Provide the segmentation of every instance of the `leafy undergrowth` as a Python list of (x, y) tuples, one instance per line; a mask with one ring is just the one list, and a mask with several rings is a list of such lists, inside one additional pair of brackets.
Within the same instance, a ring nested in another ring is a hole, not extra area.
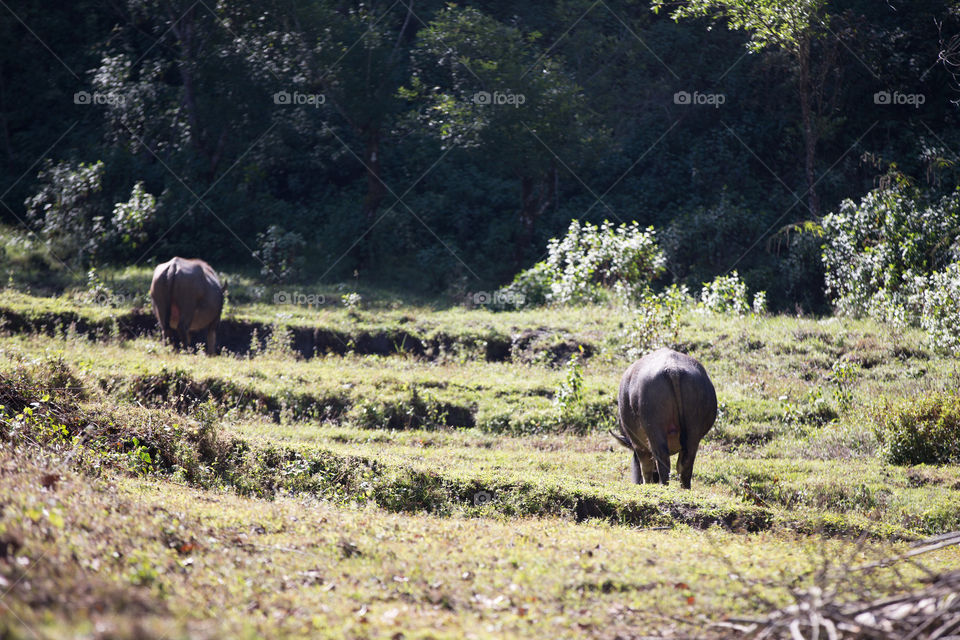
[(882, 444), (885, 458), (894, 464), (939, 464), (960, 462), (960, 395), (953, 391), (949, 393), (940, 393), (902, 401), (897, 407), (886, 403), (876, 410), (877, 435)]

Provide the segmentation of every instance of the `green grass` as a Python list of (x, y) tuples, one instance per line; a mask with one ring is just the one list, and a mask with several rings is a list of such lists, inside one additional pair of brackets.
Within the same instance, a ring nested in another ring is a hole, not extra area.
[[(44, 489), (45, 464), (38, 459), (0, 455), (0, 497), (6, 506), (1, 538), (16, 541), (3, 572), (11, 583), (4, 601), (12, 614), (4, 623), (14, 637), (77, 637), (94, 632), (141, 638), (268, 637), (462, 637), (465, 629), (477, 637), (561, 637), (574, 630), (589, 638), (646, 629), (691, 633), (726, 615), (753, 615), (760, 607), (791, 602), (788, 589), (811, 585), (817, 565), (832, 557), (856, 566), (904, 548), (898, 545), (873, 546), (838, 539), (826, 541), (787, 534), (732, 534), (719, 529), (634, 530), (593, 522), (577, 524), (555, 518), (470, 518), (386, 513), (378, 509), (343, 506), (305, 496), (280, 496), (268, 502), (221, 491), (203, 491), (162, 481), (111, 476), (97, 479), (62, 471), (54, 484)], [(872, 586), (874, 591), (917, 574), (884, 573)], [(949, 548), (928, 559), (939, 564), (957, 564), (960, 556)], [(762, 600), (756, 595), (753, 580), (762, 584)]]
[[(605, 433), (614, 423), (615, 393), (626, 362), (617, 310), (601, 306), (499, 313), (397, 299), (373, 290), (360, 310), (333, 304), (313, 308), (267, 305), (253, 278), (237, 277), (229, 316), (236, 324), (322, 328), (357, 346), (372, 335), (410, 335), (433, 346), (419, 357), (402, 348), (366, 356), (361, 349), (303, 359), (276, 338), (244, 357), (173, 353), (150, 335), (125, 340), (111, 325), (133, 309), (127, 297), (117, 309), (91, 303), (78, 288), (52, 299), (8, 290), (0, 291), (0, 316), (40, 319), (53, 335), (38, 334), (36, 324), (0, 336), (0, 376), (30, 390), (30, 402), (9, 406), (0, 422), (0, 556), (0, 577), (15, 585), (5, 603), (23, 622), (0, 628), (28, 638), (32, 627), (51, 637), (91, 634), (94, 619), (117, 637), (201, 637), (460, 637), (465, 627), (479, 637), (580, 635), (602, 637), (648, 630), (688, 634), (727, 614), (755, 615), (789, 599), (788, 588), (811, 584), (815, 564), (847, 558), (853, 564), (904, 549), (903, 540), (960, 528), (960, 465), (891, 465), (874, 433), (879, 414), (909, 398), (957, 392), (957, 363), (927, 350), (919, 332), (895, 333), (873, 322), (786, 317), (734, 317), (685, 311), (677, 346), (702, 360), (717, 387), (722, 412), (697, 456), (692, 489), (629, 484), (629, 455)], [(566, 373), (561, 364), (583, 344), (584, 403), (561, 411), (553, 401)], [(103, 275), (114, 291), (142, 287), (150, 274), (142, 269)], [(872, 594), (915, 583), (891, 572), (868, 588)], [(960, 556), (950, 549), (930, 558), (936, 568), (957, 567)], [(490, 362), (487, 341), (506, 343), (507, 351)], [(57, 474), (56, 487), (44, 487), (43, 475)], [(15, 581), (29, 570), (31, 591)], [(32, 402), (32, 416), (14, 417)], [(752, 592), (745, 579), (762, 581)]]

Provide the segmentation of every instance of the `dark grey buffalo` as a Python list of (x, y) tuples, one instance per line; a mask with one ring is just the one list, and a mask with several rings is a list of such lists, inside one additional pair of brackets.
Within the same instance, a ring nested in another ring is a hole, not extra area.
[(683, 488), (690, 488), (693, 466), (700, 441), (713, 425), (717, 415), (717, 400), (714, 387), (704, 367), (694, 358), (670, 349), (663, 348), (647, 355), (632, 364), (623, 375), (618, 394), (618, 414), (620, 433), (610, 432), (620, 443), (633, 451), (632, 474), (634, 483), (655, 483), (668, 484), (670, 469), (670, 455), (679, 453), (677, 468)]
[(163, 339), (172, 342), (176, 348), (190, 348), (190, 332), (207, 331), (206, 354), (213, 355), (216, 351), (216, 330), (219, 323), (224, 301), (223, 289), (215, 271), (204, 260), (175, 257), (157, 266), (154, 271), (150, 292), (154, 312), (160, 325)]

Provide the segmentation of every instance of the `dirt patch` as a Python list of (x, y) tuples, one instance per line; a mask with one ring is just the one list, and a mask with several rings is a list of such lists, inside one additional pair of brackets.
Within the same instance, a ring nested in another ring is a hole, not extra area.
[(577, 522), (592, 518), (607, 520), (615, 523), (646, 527), (671, 527), (677, 524), (684, 524), (700, 529), (719, 526), (731, 531), (741, 533), (752, 533), (770, 529), (773, 525), (773, 518), (766, 509), (750, 507), (726, 512), (714, 510), (706, 511), (692, 504), (675, 503), (653, 504), (616, 504), (600, 498), (592, 497), (577, 497), (573, 513)]
[(570, 333), (563, 330), (553, 330), (543, 327), (536, 329), (528, 329), (511, 335), (511, 360), (531, 364), (545, 364), (555, 367), (561, 366), (569, 360), (571, 355), (581, 353), (583, 358), (590, 358), (596, 351), (594, 346), (586, 342), (575, 339)]

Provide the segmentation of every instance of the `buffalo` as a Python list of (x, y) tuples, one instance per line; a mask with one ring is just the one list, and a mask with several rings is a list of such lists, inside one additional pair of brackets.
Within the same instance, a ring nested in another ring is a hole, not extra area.
[(157, 266), (154, 271), (150, 292), (154, 313), (160, 325), (163, 340), (172, 342), (178, 350), (182, 347), (190, 348), (190, 332), (206, 330), (206, 353), (213, 356), (216, 352), (216, 330), (219, 324), (224, 301), (224, 292), (216, 273), (204, 260), (176, 257)]
[(632, 364), (623, 375), (618, 393), (618, 418), (620, 433), (610, 432), (619, 443), (633, 451), (632, 478), (635, 483), (653, 483), (668, 484), (670, 471), (670, 455), (679, 453), (677, 469), (683, 488), (690, 489), (693, 465), (700, 441), (713, 425), (717, 415), (717, 399), (714, 387), (704, 367), (694, 357), (664, 348), (647, 355)]

